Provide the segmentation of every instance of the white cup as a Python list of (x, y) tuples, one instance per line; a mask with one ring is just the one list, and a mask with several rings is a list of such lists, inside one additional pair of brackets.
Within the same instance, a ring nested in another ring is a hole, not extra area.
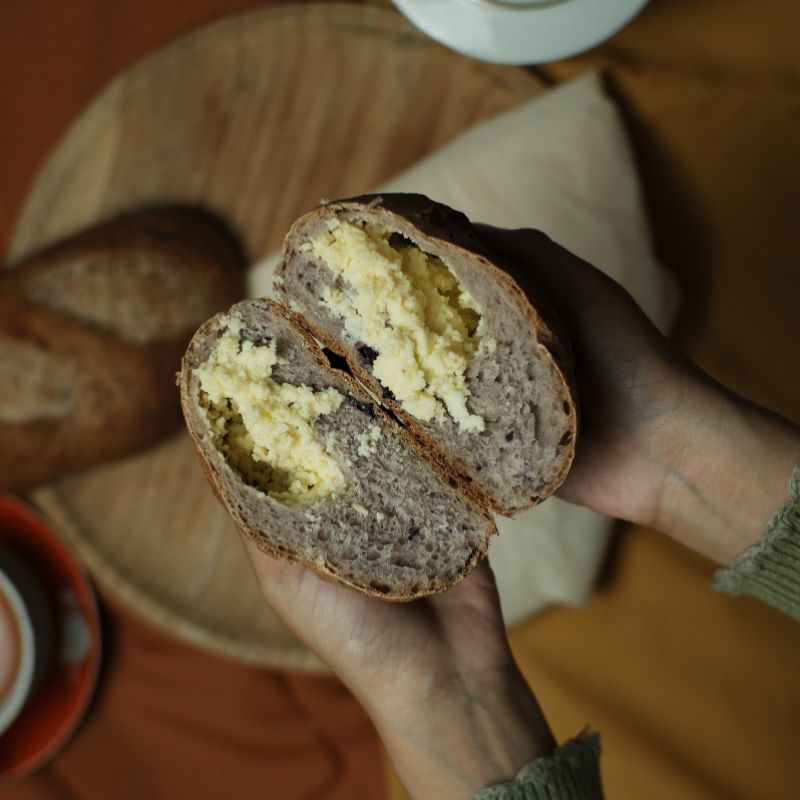
[(53, 614), (47, 590), (33, 568), (21, 554), (4, 543), (0, 543), (0, 736), (10, 727), (22, 711), (27, 701), (40, 685), (50, 664), (53, 647)]
[(545, 7), (557, 5), (566, 2), (570, 0), (470, 0), (470, 2), (480, 5), (495, 6), (495, 7), (515, 9), (528, 9)]
[(636, 15), (649, 0), (393, 0), (398, 9), (423, 31), (444, 45), (468, 56), (493, 63), (532, 65), (569, 57), (589, 49), (613, 35)]

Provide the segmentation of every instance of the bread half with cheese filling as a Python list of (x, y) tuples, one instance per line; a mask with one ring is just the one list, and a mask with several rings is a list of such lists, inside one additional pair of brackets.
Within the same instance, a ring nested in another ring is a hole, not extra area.
[(447, 589), (463, 577), (486, 553), (490, 536), (497, 531), (491, 515), (474, 492), (424, 455), (418, 441), (392, 419), (348, 373), (331, 366), (327, 356), (291, 311), (271, 301), (245, 301), (206, 322), (196, 333), (184, 357), (179, 380), (184, 415), (210, 482), (240, 529), (264, 551), (283, 560), (300, 562), (322, 575), (383, 599), (406, 600)]
[(527, 296), (508, 274), (498, 267), (464, 215), (419, 195), (379, 195), (328, 203), (299, 219), (287, 235), (276, 284), (281, 301), (299, 314), (308, 330), (334, 352), (345, 358), (355, 377), (423, 443), (430, 456), (500, 514), (513, 515), (550, 495), (564, 480), (573, 459), (578, 414), (572, 387), (572, 363), (567, 337), (544, 299)]

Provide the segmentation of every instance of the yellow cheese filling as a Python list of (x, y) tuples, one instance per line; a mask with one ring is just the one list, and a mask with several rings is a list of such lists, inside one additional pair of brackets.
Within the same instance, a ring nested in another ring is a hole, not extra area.
[(394, 396), (404, 410), (422, 421), (442, 420), (447, 412), (463, 431), (484, 430), (484, 420), (467, 409), (468, 390), (465, 373), (468, 361), (483, 347), (491, 353), (496, 343), (484, 335), (481, 309), (440, 258), (425, 253), (409, 242), (395, 244), (388, 229), (376, 223), (362, 224), (333, 220), (328, 229), (310, 240), (309, 249), (324, 261), (333, 272), (347, 280), (344, 291), (327, 286), (321, 301), (333, 314), (343, 319), (348, 334), (378, 354), (372, 365), (372, 373)]
[(359, 446), (357, 451), (359, 455), (367, 457), (373, 455), (377, 450), (377, 443), (381, 436), (381, 428), (377, 425), (373, 425), (368, 433), (363, 433), (358, 435)]
[(345, 397), (333, 388), (316, 392), (304, 385), (279, 384), (271, 378), (273, 366), (281, 363), (274, 340), (261, 346), (242, 338), (242, 322), (235, 315), (227, 318), (227, 329), (204, 364), (196, 370), (208, 419), (216, 439), (215, 444), (225, 455), (231, 465), (252, 485), (281, 502), (291, 505), (309, 504), (328, 496), (344, 485), (344, 478), (339, 466), (323, 447), (317, 436), (314, 423), (319, 416), (336, 411)]

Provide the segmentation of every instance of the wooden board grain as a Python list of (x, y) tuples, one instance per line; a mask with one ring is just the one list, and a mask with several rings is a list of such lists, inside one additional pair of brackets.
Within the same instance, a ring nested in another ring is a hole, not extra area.
[[(473, 123), (518, 104), (541, 90), (538, 81), (524, 71), (474, 62), (438, 47), (392, 11), (362, 6), (308, 4), (267, 8), (220, 21), (164, 48), (113, 82), (76, 122), (49, 158), (35, 183), (12, 238), (10, 254), (13, 260), (118, 212), (151, 203), (172, 201), (202, 204), (225, 217), (241, 237), (252, 262), (277, 248), (293, 219), (322, 199), (365, 192), (439, 147)], [(200, 645), (249, 663), (298, 669), (319, 669), (323, 667), (280, 623), (262, 601), (234, 527), (206, 485), (187, 435), (181, 434), (149, 451), (37, 490), (35, 498), (69, 536), (102, 586), (155, 623)]]

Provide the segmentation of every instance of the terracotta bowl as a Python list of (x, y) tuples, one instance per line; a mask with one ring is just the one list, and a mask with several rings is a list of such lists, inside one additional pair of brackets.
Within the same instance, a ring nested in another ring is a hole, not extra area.
[(0, 493), (0, 604), (0, 633), (8, 637), (16, 626), (16, 657), (10, 660), (15, 702), (8, 704), (9, 690), (6, 686), (0, 708), (6, 711), (6, 728), (0, 723), (0, 786), (29, 774), (53, 757), (73, 735), (84, 716), (96, 688), (101, 652), (101, 631), (96, 600), (87, 576), (73, 553), (50, 524), (21, 498)]

